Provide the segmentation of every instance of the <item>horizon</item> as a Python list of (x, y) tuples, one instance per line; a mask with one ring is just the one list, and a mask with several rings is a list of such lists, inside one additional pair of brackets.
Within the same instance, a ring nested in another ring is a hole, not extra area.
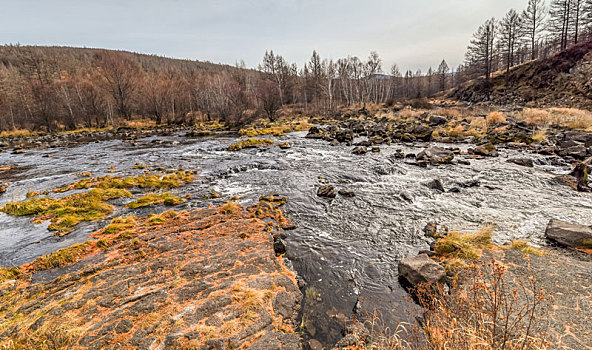
[[(315, 49), (324, 58), (336, 59), (354, 55), (365, 60), (372, 50), (378, 52), (382, 60), (383, 73), (389, 74), (392, 64), (397, 63), (401, 72), (435, 69), (443, 58), (454, 68), (463, 62), (466, 49), (473, 33), (482, 22), (491, 16), (500, 17), (517, 4), (508, 0), (471, 2), (467, 0), (455, 0), (444, 4), (433, 0), (421, 0), (412, 4), (400, 1), (372, 0), (361, 5), (355, 1), (338, 2), (334, 0), (318, 4), (310, 0), (287, 1), (280, 3), (264, 0), (245, 4), (236, 0), (226, 0), (221, 2), (201, 1), (198, 5), (184, 0), (155, 0), (143, 1), (138, 12), (138, 0), (130, 0), (120, 4), (110, 0), (97, 4), (80, 4), (70, 0), (60, 0), (47, 4), (31, 0), (6, 5), (8, 12), (27, 15), (10, 16), (1, 26), (5, 26), (0, 33), (0, 43), (27, 46), (60, 46), (128, 51), (142, 54), (230, 65), (244, 61), (247, 67), (256, 69), (266, 51), (272, 50), (301, 68)], [(515, 9), (519, 12), (527, 5), (525, 0)], [(158, 18), (162, 22), (147, 22), (145, 18)], [(361, 26), (358, 21), (366, 21), (369, 25)], [(35, 4), (36, 8), (32, 12), (30, 4)], [(459, 11), (468, 7), (473, 11)]]

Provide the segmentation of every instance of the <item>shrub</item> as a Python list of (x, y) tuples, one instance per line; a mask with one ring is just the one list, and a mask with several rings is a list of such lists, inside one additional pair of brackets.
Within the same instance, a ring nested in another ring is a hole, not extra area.
[(464, 276), (461, 282), (451, 288), (450, 292), (446, 293), (443, 288), (418, 288), (418, 296), (421, 305), (428, 309), (424, 316), (423, 331), (427, 337), (426, 349), (466, 349), (470, 350), (495, 349), (509, 350), (546, 349), (551, 345), (546, 339), (546, 302), (543, 291), (533, 277), (517, 281), (507, 278), (507, 273), (501, 264), (493, 260), (484, 267), (475, 267), (472, 272)]

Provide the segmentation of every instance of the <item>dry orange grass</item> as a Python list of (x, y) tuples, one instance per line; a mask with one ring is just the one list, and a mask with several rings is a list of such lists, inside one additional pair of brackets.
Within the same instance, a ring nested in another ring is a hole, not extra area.
[(552, 108), (548, 109), (526, 109), (516, 115), (517, 120), (524, 121), (529, 124), (542, 126), (547, 125), (558, 125), (574, 129), (592, 131), (592, 111), (583, 110), (572, 108)]
[(427, 110), (416, 110), (405, 108), (397, 113), (397, 116), (402, 119), (416, 118), (423, 114)]
[(136, 120), (126, 121), (123, 124), (128, 127), (133, 128), (139, 128), (137, 129), (154, 127), (156, 126), (156, 122), (154, 120), (150, 119), (134, 119)]
[(438, 115), (452, 118), (457, 119), (462, 119), (462, 118), (467, 116), (466, 110), (462, 110), (458, 108), (443, 108), (442, 107), (435, 109), (433, 112), (434, 115)]
[(495, 111), (489, 114), (486, 118), (487, 125), (488, 124), (502, 124), (507, 122), (506, 116), (503, 112)]

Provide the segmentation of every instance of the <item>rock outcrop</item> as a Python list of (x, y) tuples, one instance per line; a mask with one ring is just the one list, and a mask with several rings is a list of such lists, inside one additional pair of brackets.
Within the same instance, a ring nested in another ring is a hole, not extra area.
[(416, 286), (423, 283), (432, 283), (440, 281), (446, 276), (446, 272), (444, 268), (426, 255), (427, 254), (421, 254), (415, 257), (404, 259), (399, 263), (398, 268), (399, 276), (413, 286)]
[(244, 210), (237, 204), (179, 213), (175, 218), (159, 226), (139, 225), (127, 234), (135, 237), (93, 253), (77, 263), (57, 270), (37, 272), (30, 281), (24, 277), (0, 286), (0, 345), (9, 340), (18, 348), (37, 349), (48, 342), (56, 344), (56, 348), (97, 349), (109, 348), (160, 349), (203, 348), (300, 349), (300, 337), (294, 332), (301, 296), (293, 273), (276, 257), (267, 221), (278, 215), (277, 207), (270, 203), (261, 203)]

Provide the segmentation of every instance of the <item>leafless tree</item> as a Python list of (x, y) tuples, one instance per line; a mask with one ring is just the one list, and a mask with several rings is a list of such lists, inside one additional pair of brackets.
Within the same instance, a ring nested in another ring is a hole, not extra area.
[(540, 35), (544, 28), (547, 11), (544, 0), (529, 0), (528, 5), (521, 15), (524, 32), (530, 42), (531, 58), (533, 60), (537, 58), (537, 51), (536, 49), (539, 35)]
[(468, 49), (466, 60), (471, 66), (475, 67), (485, 76), (486, 80), (489, 80), (491, 76), (493, 65), (495, 42), (496, 22), (494, 18), (488, 20), (482, 25), (479, 28), (473, 36), (473, 38)]
[(500, 24), (500, 42), (502, 53), (504, 56), (506, 72), (508, 72), (515, 62), (515, 52), (518, 46), (520, 37), (521, 37), (522, 21), (517, 12), (513, 9), (511, 9), (502, 20)]

